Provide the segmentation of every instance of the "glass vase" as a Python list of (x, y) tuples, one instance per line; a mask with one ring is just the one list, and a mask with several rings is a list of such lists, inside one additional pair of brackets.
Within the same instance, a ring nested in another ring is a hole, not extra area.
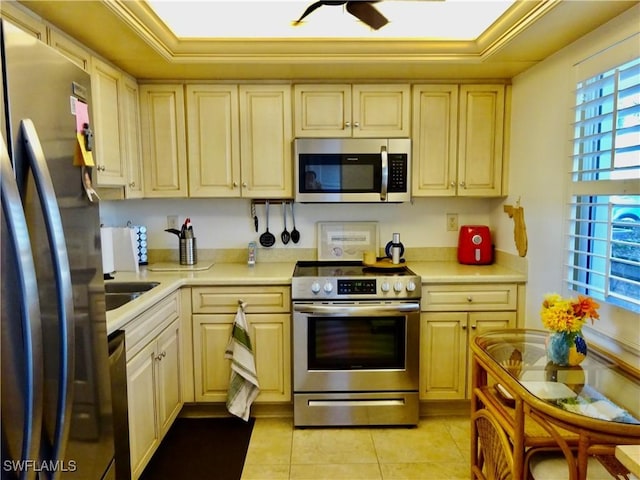
[(554, 364), (560, 366), (574, 366), (578, 365), (583, 361), (587, 354), (587, 345), (581, 331), (576, 332), (551, 332), (548, 337), (546, 347), (547, 359)]

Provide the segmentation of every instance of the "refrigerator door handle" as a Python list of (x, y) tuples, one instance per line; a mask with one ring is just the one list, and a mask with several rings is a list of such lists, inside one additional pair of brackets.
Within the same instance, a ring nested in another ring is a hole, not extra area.
[[(0, 172), (2, 208), (8, 225), (7, 234), (11, 249), (15, 252), (16, 266), (17, 289), (21, 306), (20, 318), (22, 335), (22, 347), (24, 354), (24, 362), (25, 378), (23, 395), (24, 407), (23, 434), (20, 460), (37, 460), (39, 456), (43, 410), (43, 358), (42, 331), (36, 274), (29, 236), (27, 224), (21, 200), (4, 139), (0, 137)], [(21, 478), (35, 478), (35, 472), (31, 469), (23, 470)]]
[(59, 366), (59, 387), (55, 429), (52, 437), (53, 441), (51, 459), (62, 461), (69, 436), (72, 402), (72, 391), (75, 367), (74, 316), (73, 294), (69, 263), (61, 216), (53, 184), (44, 153), (35, 127), (31, 119), (22, 119), (20, 126), (23, 141), (38, 193), (51, 253), (58, 300), (58, 324), (60, 339)]

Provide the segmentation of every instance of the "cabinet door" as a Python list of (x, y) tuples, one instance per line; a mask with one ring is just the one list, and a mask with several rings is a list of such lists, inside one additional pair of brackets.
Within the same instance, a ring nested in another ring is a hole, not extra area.
[(154, 84), (140, 86), (141, 132), (143, 159), (144, 189), (145, 197), (155, 198), (172, 197), (187, 197), (188, 193), (187, 178), (185, 121), (184, 110), (184, 94), (182, 85), (172, 85)]
[(27, 8), (14, 1), (3, 1), (1, 5), (0, 14), (2, 18), (7, 20), (35, 38), (45, 43), (47, 40), (47, 26), (41, 18), (36, 16)]
[(195, 397), (195, 402), (226, 402), (230, 375), (230, 362), (223, 356), (231, 334), (235, 314), (222, 314), (220, 315), (193, 315), (193, 341)]
[(291, 400), (290, 327), (290, 314), (258, 314), (256, 315), (247, 315), (247, 320), (250, 324), (250, 328), (257, 374), (260, 386), (260, 392), (255, 402), (282, 402)]
[(465, 399), (467, 360), (466, 352), (467, 340), (467, 312), (443, 312), (441, 313), (421, 313), (420, 381), (420, 400), (427, 400), (435, 399), (440, 400)]
[(65, 34), (53, 28), (50, 28), (49, 35), (49, 45), (54, 48), (79, 67), (87, 72), (91, 72), (91, 54), (80, 44)]
[(410, 137), (410, 90), (409, 85), (353, 85), (353, 100), (352, 113), (353, 128), (352, 133), (353, 137)]
[(412, 196), (452, 196), (456, 194), (457, 176), (458, 93), (458, 85), (415, 85), (413, 89), (413, 116), (412, 131), (413, 149), (412, 162), (413, 166), (412, 185)]
[(127, 76), (123, 76), (122, 116), (123, 120), (123, 129), (122, 134), (124, 146), (123, 147), (123, 153), (127, 166), (127, 177), (125, 185), (125, 194), (126, 198), (142, 198), (144, 194), (143, 186), (142, 155), (140, 140), (139, 92), (137, 83), (134, 78)]
[(498, 196), (502, 193), (503, 139), (505, 104), (505, 85), (462, 85), (460, 89), (460, 128), (458, 154), (459, 158), (458, 177), (458, 195), (465, 196)]
[(469, 352), (467, 362), (467, 398), (471, 397), (471, 373), (472, 355), (470, 349), (471, 342), (474, 342), (476, 336), (481, 335), (489, 331), (511, 328), (516, 328), (516, 321), (517, 315), (515, 311), (505, 311), (501, 312), (494, 311), (490, 312), (469, 312)]
[(292, 197), (293, 170), (292, 165), (291, 87), (287, 85), (241, 85), (239, 92), (241, 153), (241, 184), (243, 197), (258, 198), (273, 198)]
[(156, 356), (158, 358), (157, 363), (158, 424), (161, 437), (165, 434), (178, 414), (182, 406), (181, 375), (181, 358), (179, 321), (177, 319), (158, 336)]
[(128, 408), (131, 466), (134, 478), (138, 478), (147, 462), (153, 453), (159, 441), (159, 433), (157, 427), (156, 413), (157, 409), (155, 388), (155, 362), (155, 350), (156, 342), (151, 342), (127, 363), (127, 382)]
[(295, 137), (351, 137), (351, 85), (345, 84), (334, 84), (330, 85), (294, 85)]
[(125, 158), (121, 153), (123, 146), (121, 141), (122, 121), (120, 110), (122, 90), (122, 76), (121, 72), (96, 58), (93, 57), (91, 81), (92, 85), (93, 115), (93, 129), (95, 142), (94, 159), (96, 164), (94, 181), (100, 186), (121, 186), (125, 184), (126, 169)]
[(238, 90), (236, 85), (187, 85), (186, 90), (188, 140), (189, 193), (191, 197), (239, 197), (241, 192), (240, 187), (240, 155), (238, 123)]

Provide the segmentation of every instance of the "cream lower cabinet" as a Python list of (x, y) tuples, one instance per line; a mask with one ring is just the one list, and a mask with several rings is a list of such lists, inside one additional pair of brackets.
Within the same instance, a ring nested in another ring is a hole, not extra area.
[(223, 356), (231, 334), (239, 299), (247, 303), (246, 316), (249, 327), (260, 390), (256, 402), (289, 402), (291, 398), (290, 323), (290, 287), (267, 286), (263, 287), (192, 287), (193, 354), (194, 356), (195, 402), (226, 402), (230, 375), (230, 361)]
[(452, 400), (469, 398), (470, 368), (471, 363), (470, 344), (476, 336), (490, 330), (516, 327), (518, 312), (518, 286), (514, 284), (475, 284), (471, 285), (423, 285), (421, 325), (420, 368), (420, 400)]
[(130, 453), (132, 476), (134, 480), (139, 477), (179, 412), (183, 404), (182, 387), (179, 305), (179, 298), (177, 292), (156, 305), (132, 322), (130, 327), (125, 328), (125, 337), (127, 344), (127, 383)]
[(294, 86), (294, 120), (296, 137), (410, 137), (410, 86), (405, 84), (299, 84)]
[(490, 197), (506, 195), (506, 173), (505, 144), (508, 137), (505, 133), (505, 127), (508, 123), (507, 115), (506, 86), (497, 84), (481, 85), (413, 85), (413, 120), (412, 125), (413, 153), (412, 158), (413, 170), (412, 196), (473, 196)]

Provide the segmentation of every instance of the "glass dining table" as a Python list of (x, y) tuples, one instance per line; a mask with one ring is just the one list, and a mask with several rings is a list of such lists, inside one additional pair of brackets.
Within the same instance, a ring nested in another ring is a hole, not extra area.
[[(538, 450), (555, 450), (565, 455), (570, 479), (586, 479), (588, 459), (590, 455), (613, 459), (616, 445), (640, 445), (640, 371), (597, 348), (590, 346), (587, 357), (579, 366), (567, 367), (558, 366), (547, 361), (545, 346), (548, 332), (530, 329), (511, 329), (488, 332), (477, 336), (471, 344), (472, 363), (471, 404), (472, 414), (483, 407), (492, 412), (513, 444), (514, 478), (526, 478), (528, 459)], [(478, 462), (478, 435), (472, 423), (471, 432), (471, 455), (472, 469)]]

